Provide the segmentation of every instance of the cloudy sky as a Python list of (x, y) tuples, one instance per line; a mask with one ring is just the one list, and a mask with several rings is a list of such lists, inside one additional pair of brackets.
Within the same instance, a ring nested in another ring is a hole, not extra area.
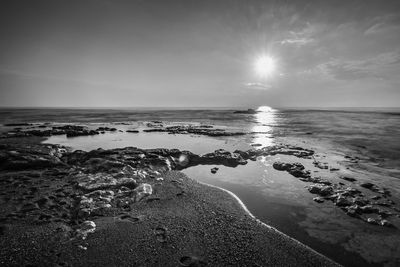
[[(0, 106), (93, 107), (124, 107), (147, 106), (154, 107), (255, 106), (260, 105), (300, 107), (400, 107), (400, 0), (321, 1), (205, 1), (193, 0), (171, 1), (124, 1), (102, 0), (58, 1), (4, 0), (0, 2)], [(260, 77), (254, 70), (255, 61), (264, 54), (274, 58), (275, 66), (273, 73), (267, 77)]]

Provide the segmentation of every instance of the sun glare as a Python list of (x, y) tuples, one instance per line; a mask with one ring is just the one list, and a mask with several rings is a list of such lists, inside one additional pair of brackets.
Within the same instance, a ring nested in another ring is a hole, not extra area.
[(270, 56), (263, 55), (256, 59), (255, 64), (255, 71), (257, 75), (264, 78), (269, 77), (273, 74), (276, 68), (276, 63), (274, 59)]

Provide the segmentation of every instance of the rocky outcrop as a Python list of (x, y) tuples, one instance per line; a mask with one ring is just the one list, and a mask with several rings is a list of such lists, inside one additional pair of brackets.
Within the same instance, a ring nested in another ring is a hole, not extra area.
[(259, 112), (253, 109), (248, 109), (246, 110), (237, 110), (232, 113), (237, 114), (256, 114)]
[(310, 171), (306, 171), (304, 167), (301, 163), (288, 163), (278, 162), (274, 162), (273, 164), (273, 168), (280, 171), (286, 171), (295, 177), (300, 178), (298, 177), (305, 178), (310, 178)]

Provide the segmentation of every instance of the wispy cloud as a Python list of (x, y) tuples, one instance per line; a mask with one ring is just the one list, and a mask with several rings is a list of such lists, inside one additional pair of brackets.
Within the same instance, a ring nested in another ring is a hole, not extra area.
[(390, 14), (383, 16), (379, 16), (372, 19), (371, 24), (364, 33), (367, 37), (367, 35), (372, 35), (382, 33), (386, 33), (394, 30), (399, 31), (400, 29), (400, 15), (396, 14)]
[(302, 46), (316, 42), (316, 37), (323, 29), (322, 25), (313, 24), (309, 23), (306, 23), (306, 26), (302, 29), (298, 31), (290, 31), (288, 32), (287, 37), (282, 40), (279, 41), (280, 44), (285, 45), (289, 45)]
[(271, 85), (260, 83), (245, 83), (244, 86), (251, 89), (260, 90), (267, 90), (271, 88)]
[(314, 41), (314, 39), (312, 38), (290, 38), (280, 41), (280, 44), (284, 45), (287, 44), (294, 45), (298, 45), (300, 46), (305, 45)]
[(362, 60), (354, 60), (332, 59), (326, 63), (320, 64), (314, 69), (321, 73), (329, 76), (336, 79), (343, 80), (353, 80), (370, 77), (381, 78), (385, 71), (391, 68), (400, 68), (400, 51), (392, 51), (394, 52), (383, 53), (376, 56), (372, 57)]

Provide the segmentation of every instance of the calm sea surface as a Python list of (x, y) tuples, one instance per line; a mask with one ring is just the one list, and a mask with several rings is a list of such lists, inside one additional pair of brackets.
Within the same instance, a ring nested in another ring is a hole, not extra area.
[[(361, 182), (372, 182), (391, 191), (393, 201), (400, 204), (400, 112), (396, 110), (348, 110), (344, 111), (332, 110), (303, 110), (299, 109), (283, 110), (260, 107), (258, 114), (236, 114), (227, 109), (201, 110), (161, 110), (143, 109), (139, 110), (69, 109), (0, 109), (0, 123), (28, 122), (33, 123), (72, 123), (86, 125), (93, 128), (102, 125), (109, 125), (124, 130), (146, 128), (146, 121), (159, 120), (169, 124), (209, 124), (229, 130), (250, 132), (250, 134), (238, 137), (210, 137), (190, 135), (172, 135), (164, 133), (146, 133), (132, 134), (124, 131), (95, 136), (70, 138), (63, 136), (52, 136), (45, 143), (56, 143), (84, 150), (133, 146), (144, 148), (174, 148), (185, 149), (200, 154), (210, 152), (220, 148), (232, 151), (238, 149), (242, 150), (251, 148), (253, 143), (268, 146), (279, 143), (292, 144), (315, 150), (318, 159), (340, 170), (335, 172), (315, 168), (310, 160), (281, 155), (266, 157), (260, 157), (257, 161), (235, 168), (220, 166), (217, 174), (212, 174), (209, 169), (215, 166), (198, 166), (183, 170), (189, 176), (202, 182), (222, 187), (236, 194), (256, 217), (344, 265), (353, 266), (383, 265), (392, 266), (400, 266), (400, 232), (398, 228), (390, 228), (371, 225), (348, 216), (331, 202), (317, 203), (312, 200), (313, 196), (306, 189), (307, 184), (284, 172), (275, 171), (272, 167), (273, 161), (300, 162), (315, 175), (328, 179), (335, 183), (343, 182), (357, 188)], [(358, 182), (350, 183), (339, 178), (343, 176), (350, 176), (356, 178)], [(360, 162), (351, 165), (345, 156), (358, 157)], [(392, 223), (400, 226), (397, 216)]]

